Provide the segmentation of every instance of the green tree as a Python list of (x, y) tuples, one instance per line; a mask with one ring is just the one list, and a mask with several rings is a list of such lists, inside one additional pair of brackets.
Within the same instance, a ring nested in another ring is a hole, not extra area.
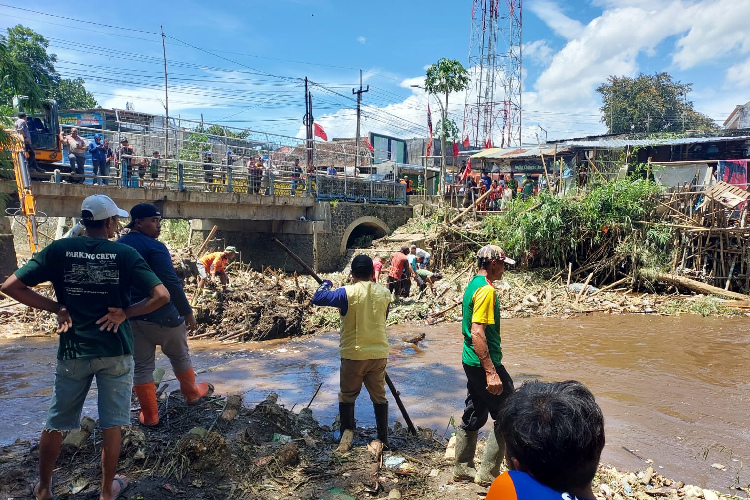
[(98, 104), (92, 93), (87, 91), (84, 86), (84, 81), (81, 77), (74, 79), (60, 79), (58, 83), (54, 86), (48, 94), (48, 97), (56, 100), (60, 109), (82, 109), (95, 108)]
[(234, 132), (226, 128), (219, 125), (212, 125), (205, 129), (205, 133), (208, 135), (217, 136), (224, 136), (230, 138), (241, 139), (245, 139), (249, 136), (249, 132), (245, 130), (237, 132)]
[[(440, 137), (443, 137), (443, 135), (449, 140), (453, 142), (457, 142), (459, 137), (459, 129), (455, 121), (449, 118), (445, 122), (441, 119), (436, 125), (435, 130), (436, 134)], [(445, 127), (446, 129), (444, 134), (443, 127), (443, 123), (445, 123)]]
[(54, 67), (56, 60), (56, 54), (49, 54), (47, 50), (49, 43), (47, 39), (30, 29), (21, 25), (17, 25), (7, 29), (6, 43), (11, 57), (19, 63), (27, 65), (35, 82), (39, 85), (48, 89), (58, 81), (59, 77)]
[(639, 74), (636, 78), (610, 76), (607, 82), (598, 87), (597, 91), (602, 97), (603, 105), (600, 109), (602, 113), (602, 119), (611, 133), (630, 133), (673, 132), (691, 129), (706, 130), (718, 129), (717, 125), (707, 116), (694, 110), (692, 102), (686, 99), (692, 88), (692, 84), (684, 84), (675, 80), (666, 72), (651, 75)]
[[(459, 61), (443, 58), (434, 63), (426, 70), (425, 88), (428, 93), (433, 94), (445, 94), (445, 102), (441, 109), (443, 122), (447, 122), (447, 114), (449, 102), (449, 94), (452, 92), (459, 92), (464, 90), (468, 87), (470, 79), (467, 71)], [(441, 193), (444, 192), (446, 168), (446, 136), (448, 127), (444, 127), (440, 136), (442, 157), (441, 162)]]
[(16, 95), (26, 95), (32, 104), (38, 104), (43, 98), (43, 92), (35, 80), (28, 66), (16, 60), (12, 55), (7, 45), (7, 41), (0, 35), (0, 105), (10, 106), (12, 103), (12, 97)]

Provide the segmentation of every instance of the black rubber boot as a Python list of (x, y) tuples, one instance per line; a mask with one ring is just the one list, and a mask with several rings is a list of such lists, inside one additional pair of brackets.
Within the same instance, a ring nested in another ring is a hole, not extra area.
[(342, 453), (348, 452), (351, 448), (354, 436), (353, 432), (355, 428), (355, 421), (354, 417), (355, 403), (345, 403), (339, 402), (339, 413), (341, 437), (337, 452)]
[(384, 403), (373, 404), (376, 420), (377, 436), (385, 448), (388, 448), (388, 402)]
[(340, 428), (341, 432), (348, 429), (353, 431), (355, 428), (355, 420), (354, 416), (355, 408), (355, 403), (343, 403), (339, 402)]

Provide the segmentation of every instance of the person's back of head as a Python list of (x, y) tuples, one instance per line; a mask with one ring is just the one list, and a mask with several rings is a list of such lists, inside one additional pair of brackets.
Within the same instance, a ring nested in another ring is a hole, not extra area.
[(530, 380), (509, 397), (500, 415), (500, 430), (506, 442), (506, 460), (511, 468), (525, 472), (541, 483), (557, 491), (566, 492), (587, 488), (593, 480), (605, 442), (604, 423), (603, 415), (592, 393), (578, 381), (548, 383)]
[(408, 246), (402, 246), (401, 251), (403, 254), (408, 255), (410, 254), (410, 250)]
[(369, 281), (372, 277), (374, 273), (374, 267), (372, 259), (368, 255), (361, 254), (354, 257), (351, 266), (351, 273), (354, 278), (361, 281)]

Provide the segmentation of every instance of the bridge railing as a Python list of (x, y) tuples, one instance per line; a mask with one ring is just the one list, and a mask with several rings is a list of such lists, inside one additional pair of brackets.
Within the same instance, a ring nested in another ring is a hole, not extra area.
[[(193, 130), (169, 130), (170, 157), (153, 157), (155, 151), (164, 151), (167, 139), (163, 125), (153, 124), (147, 125), (117, 121), (118, 131), (82, 126), (75, 127), (88, 145), (96, 134), (102, 134), (112, 153), (112, 160), (107, 162), (104, 171), (94, 175), (93, 163), (90, 152), (86, 151), (83, 171), (69, 160), (67, 146), (63, 152), (64, 161), (54, 166), (56, 172), (49, 174), (52, 182), (66, 182), (115, 185), (125, 188), (151, 188), (184, 191), (202, 191), (222, 193), (244, 193), (281, 196), (305, 196), (323, 200), (383, 203), (406, 203), (405, 185), (390, 181), (369, 181), (367, 177), (352, 166), (358, 152), (353, 144), (335, 142), (313, 144), (314, 161), (320, 170), (305, 171), (306, 145), (304, 139), (247, 131), (238, 131), (231, 135), (211, 135)], [(133, 150), (132, 155), (118, 153), (118, 147), (122, 139), (128, 139)], [(373, 168), (369, 163), (369, 151), (364, 147), (359, 165), (364, 170)], [(326, 175), (326, 166), (337, 167), (340, 172), (333, 176)], [(301, 170), (295, 168), (295, 160), (301, 161)], [(43, 179), (38, 173), (34, 173), (34, 179)], [(212, 161), (208, 160), (206, 152), (211, 152)]]
[(314, 188), (316, 200), (336, 200), (340, 201), (397, 204), (406, 204), (406, 185), (391, 181), (378, 181), (340, 175), (319, 174), (315, 175), (315, 184)]

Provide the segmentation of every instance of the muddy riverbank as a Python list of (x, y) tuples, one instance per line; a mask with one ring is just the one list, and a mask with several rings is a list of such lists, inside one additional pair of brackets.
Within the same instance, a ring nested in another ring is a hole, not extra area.
[[(668, 477), (729, 493), (731, 484), (749, 485), (750, 475), (741, 465), (750, 459), (750, 438), (747, 411), (750, 395), (750, 329), (746, 318), (664, 317), (624, 315), (583, 317), (564, 320), (545, 318), (505, 320), (502, 326), (505, 363), (518, 384), (531, 377), (546, 380), (578, 379), (590, 387), (605, 412), (608, 442), (602, 459), (622, 469), (635, 470), (646, 468), (645, 460), (653, 460), (655, 470)], [(234, 345), (205, 341), (191, 341), (196, 368), (207, 371), (201, 377), (214, 383), (218, 393), (243, 393), (246, 404), (260, 403), (273, 390), (287, 408), (306, 406), (319, 383), (324, 385), (310, 407), (321, 423), (331, 425), (336, 414), (337, 367), (337, 334), (331, 333), (296, 339)], [(451, 417), (460, 418), (464, 394), (458, 324), (444, 324), (431, 327), (412, 325), (390, 327), (392, 347), (389, 370), (416, 424), (444, 433)], [(7, 444), (18, 438), (35, 439), (42, 425), (53, 377), (55, 339), (0, 340), (0, 400), (6, 415), (6, 425), (0, 432), (0, 443)], [(373, 425), (372, 409), (365, 393), (358, 400), (357, 415), (360, 425)], [(428, 335), (417, 349), (403, 344), (399, 339), (424, 331)], [(91, 398), (84, 412), (95, 416), (95, 399)], [(394, 405), (391, 422), (400, 418)], [(712, 464), (723, 464), (727, 470), (715, 469)], [(169, 369), (165, 358), (158, 365)]]

